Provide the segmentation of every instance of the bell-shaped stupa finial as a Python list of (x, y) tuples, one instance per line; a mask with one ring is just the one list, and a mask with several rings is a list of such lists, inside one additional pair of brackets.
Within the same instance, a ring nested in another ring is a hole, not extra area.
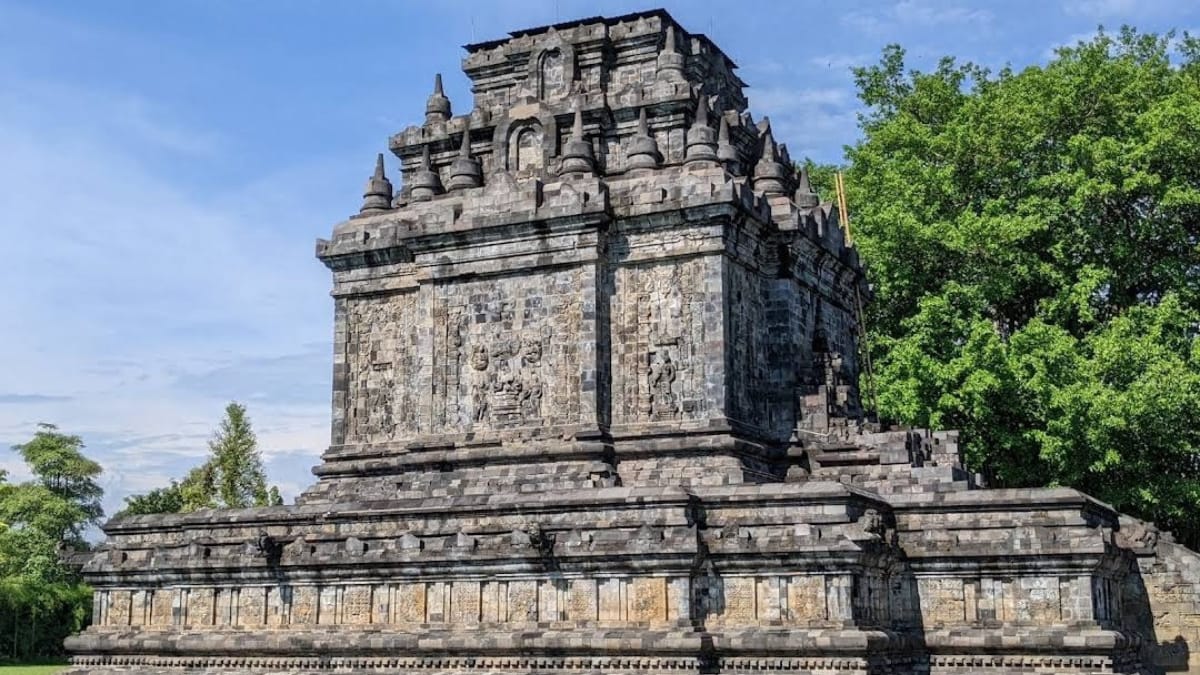
[(717, 154), (718, 160), (724, 164), (726, 169), (731, 173), (737, 173), (737, 166), (739, 162), (739, 156), (736, 148), (732, 143), (730, 139), (730, 133), (728, 121), (725, 115), (721, 115), (719, 125), (717, 141)]
[(807, 166), (802, 166), (799, 171), (797, 188), (795, 191), (793, 200), (798, 207), (805, 208), (813, 208), (819, 205), (820, 201), (819, 197), (811, 187), (809, 172)]
[(769, 119), (764, 119), (765, 127), (762, 138), (762, 151), (759, 160), (754, 167), (753, 180), (754, 188), (768, 195), (783, 194), (785, 190), (785, 183), (788, 172), (780, 162), (779, 150), (774, 138)]
[(428, 146), (425, 146), (422, 151), (421, 163), (418, 169), (409, 177), (409, 196), (412, 201), (425, 201), (441, 193), (443, 189), (439, 174), (431, 168), (431, 161)]
[(701, 92), (698, 97), (696, 112), (693, 124), (688, 130), (686, 136), (685, 164), (711, 163), (715, 164), (717, 160), (717, 145), (715, 131), (708, 125), (708, 96)]
[(628, 155), (628, 168), (633, 169), (650, 169), (659, 167), (662, 158), (656, 140), (649, 132), (646, 111), (644, 107), (639, 110), (639, 114), (636, 132), (630, 143), (630, 147)]
[(364, 190), (363, 203), (359, 214), (366, 215), (372, 215), (390, 210), (393, 194), (393, 186), (386, 176), (383, 153), (378, 153), (374, 173), (368, 180)]
[(591, 143), (584, 138), (583, 131), (582, 104), (577, 100), (575, 109), (571, 135), (569, 140), (564, 144), (560, 174), (575, 173), (594, 173), (595, 160)]
[(434, 91), (427, 100), (426, 109), (426, 124), (437, 122), (446, 122), (451, 116), (451, 105), (449, 100), (444, 94), (441, 73), (435, 74)]
[(470, 148), (470, 129), (469, 122), (464, 129), (461, 141), (459, 154), (451, 166), (449, 179), (446, 187), (450, 190), (478, 187), (482, 184), (482, 168), (480, 162), (471, 157)]
[(684, 55), (677, 50), (675, 28), (673, 24), (667, 24), (665, 31), (664, 45), (657, 58), (656, 74), (659, 79), (669, 79), (682, 80), (685, 60)]

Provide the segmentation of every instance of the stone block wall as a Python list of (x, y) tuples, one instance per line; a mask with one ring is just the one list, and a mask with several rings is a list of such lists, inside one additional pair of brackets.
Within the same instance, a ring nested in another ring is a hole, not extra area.
[(1200, 554), (1172, 542), (1168, 534), (1158, 532), (1152, 525), (1130, 518), (1122, 518), (1122, 539), (1136, 554), (1137, 574), (1130, 576), (1118, 591), (1122, 603), (1125, 608), (1124, 621), (1127, 628), (1140, 636), (1143, 641), (1142, 658), (1158, 672), (1200, 674), (1200, 558)]

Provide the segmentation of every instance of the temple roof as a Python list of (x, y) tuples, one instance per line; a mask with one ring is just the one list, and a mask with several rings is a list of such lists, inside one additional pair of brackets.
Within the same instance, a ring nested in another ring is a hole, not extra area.
[(658, 18), (668, 22), (680, 31), (704, 41), (710, 48), (724, 59), (728, 67), (732, 69), (737, 68), (737, 64), (714, 42), (704, 33), (688, 33), (682, 26), (668, 11), (662, 8), (656, 8), (612, 17), (594, 16), (545, 25), (509, 32), (509, 37), (471, 43), (462, 46), (470, 53), (490, 49), (500, 46), (514, 38), (539, 35), (553, 30), (558, 31), (566, 30), (583, 25), (601, 23), (607, 26), (649, 18)]

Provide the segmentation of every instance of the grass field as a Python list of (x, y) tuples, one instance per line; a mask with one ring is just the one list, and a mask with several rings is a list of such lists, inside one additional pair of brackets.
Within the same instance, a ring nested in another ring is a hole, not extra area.
[(52, 675), (59, 672), (66, 667), (62, 665), (28, 665), (6, 666), (0, 665), (0, 675)]

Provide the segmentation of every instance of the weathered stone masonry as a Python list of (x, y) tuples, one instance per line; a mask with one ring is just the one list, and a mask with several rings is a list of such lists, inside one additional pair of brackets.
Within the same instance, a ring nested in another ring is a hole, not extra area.
[(113, 519), (103, 548), (78, 560), (96, 592), (94, 626), (69, 642), (76, 673), (762, 673), (1200, 673), (1200, 557), (1075, 490), (984, 490), (960, 466), (956, 433), (881, 429), (858, 405), (855, 297), (869, 295), (856, 254), (843, 240), (836, 210), (819, 200), (765, 120), (754, 121), (732, 60), (703, 35), (689, 33), (662, 10), (519, 31), (504, 40), (468, 46), (464, 65), (475, 95), (470, 112), (455, 117), (438, 78), (423, 121), (390, 139), (404, 182), (395, 191), (380, 157), (359, 211), (316, 248), (334, 278), (334, 375), (331, 442), (312, 486), (292, 506)]

